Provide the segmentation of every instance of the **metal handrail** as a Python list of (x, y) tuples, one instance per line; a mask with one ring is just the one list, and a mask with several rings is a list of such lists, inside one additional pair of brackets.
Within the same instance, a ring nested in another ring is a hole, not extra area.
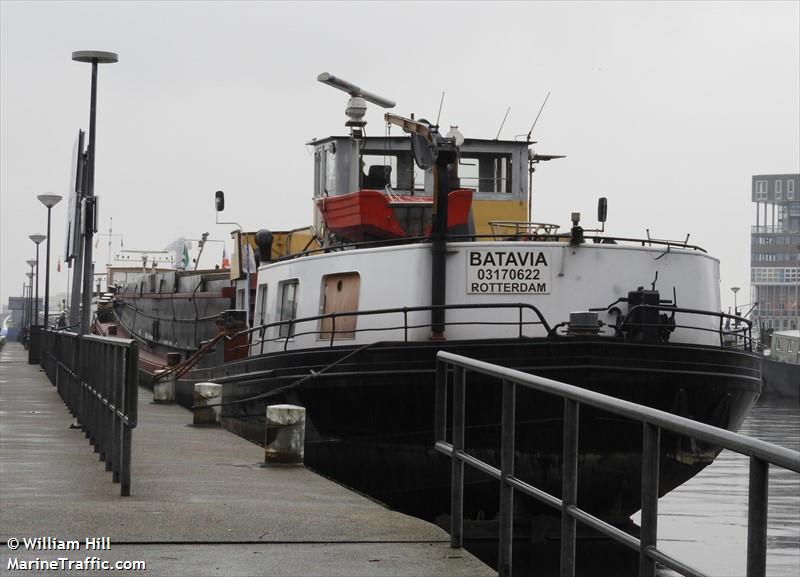
[[(436, 383), (435, 449), (452, 458), (451, 514), (451, 547), (462, 547), (464, 473), (463, 464), (470, 465), (501, 482), (499, 549), (499, 574), (504, 577), (511, 576), (513, 490), (519, 491), (561, 511), (561, 576), (572, 577), (575, 573), (576, 521), (581, 521), (601, 533), (639, 552), (639, 577), (654, 577), (657, 562), (683, 575), (703, 577), (703, 573), (673, 558), (657, 548), (657, 510), (658, 500), (660, 433), (663, 429), (709, 443), (750, 457), (750, 487), (748, 521), (747, 577), (765, 577), (766, 570), (767, 502), (768, 469), (770, 463), (800, 474), (800, 453), (776, 445), (662, 411), (553, 380), (440, 350), (437, 354)], [(577, 507), (578, 443), (579, 407), (580, 403), (643, 423), (641, 539), (636, 538)], [(515, 393), (517, 385), (564, 398), (562, 500), (531, 485), (514, 476)], [(464, 446), (465, 383), (467, 370), (502, 380), (501, 469), (494, 467), (468, 454)], [(448, 365), (453, 367), (452, 443), (446, 442), (447, 394)]]
[[(549, 336), (553, 330), (537, 307), (527, 303), (469, 303), (464, 304), (430, 305), (329, 313), (294, 319), (275, 321), (250, 328), (230, 336), (233, 340), (240, 336), (248, 336), (248, 343), (233, 348), (251, 347), (260, 345), (263, 354), (263, 343), (284, 341), (284, 350), (286, 350), (290, 341), (296, 337), (311, 334), (330, 334), (330, 347), (335, 342), (335, 319), (339, 317), (354, 317), (393, 314), (403, 314), (404, 320), (403, 325), (388, 327), (376, 327), (364, 329), (348, 329), (342, 332), (351, 333), (371, 331), (404, 330), (404, 342), (408, 342), (408, 329), (430, 327), (429, 323), (414, 325), (408, 325), (408, 313), (421, 312), (429, 312), (436, 310), (519, 309), (519, 321), (508, 321), (506, 324), (519, 327), (519, 337), (523, 338), (523, 327), (529, 325), (541, 325)], [(317, 322), (325, 319), (331, 319), (332, 325), (328, 330), (319, 329), (296, 334), (293, 329), (296, 325), (309, 322)], [(273, 338), (264, 338), (267, 329), (289, 325), (286, 335)], [(537, 316), (538, 321), (523, 321), (522, 310), (528, 310)], [(501, 324), (481, 321), (470, 322), (461, 321), (446, 323), (450, 325), (463, 324)], [(261, 334), (258, 341), (252, 342), (252, 335), (257, 332)]]
[[(270, 263), (281, 262), (307, 256), (351, 250), (410, 244), (427, 244), (432, 240), (427, 236), (409, 236), (396, 238), (354, 242), (342, 242), (317, 249), (307, 250), (273, 259)], [(584, 239), (595, 244), (616, 244), (621, 242), (634, 244), (642, 246), (655, 246), (697, 251), (707, 253), (702, 247), (675, 241), (641, 238), (591, 235), (585, 235)], [(531, 241), (530, 233), (508, 234), (448, 234), (448, 242), (499, 241)], [(537, 235), (536, 241), (568, 242), (570, 237), (568, 232)]]
[[(245, 348), (261, 345), (260, 354), (264, 353), (264, 343), (283, 342), (286, 351), (289, 343), (296, 337), (310, 335), (328, 335), (329, 347), (334, 345), (336, 334), (336, 319), (341, 317), (366, 316), (404, 313), (403, 324), (368, 328), (349, 328), (340, 332), (354, 335), (358, 333), (397, 330), (404, 330), (404, 342), (408, 342), (408, 330), (427, 327), (429, 323), (419, 324), (408, 324), (408, 313), (431, 311), (438, 308), (449, 310), (480, 309), (519, 309), (519, 317), (517, 321), (463, 321), (447, 322), (447, 326), (470, 325), (494, 325), (519, 326), (518, 337), (523, 338), (523, 328), (530, 325), (542, 325), (549, 337), (562, 336), (556, 331), (569, 323), (563, 322), (551, 327), (537, 307), (527, 303), (469, 303), (465, 304), (434, 305), (328, 313), (295, 319), (290, 319), (262, 324), (242, 331), (230, 337), (234, 338), (244, 335), (248, 335), (248, 343), (234, 346), (234, 349)], [(671, 325), (676, 328), (717, 333), (722, 347), (726, 335), (742, 339), (742, 346), (748, 350), (752, 350), (751, 321), (727, 313), (677, 307), (673, 305), (636, 305), (629, 310), (618, 325), (612, 326), (617, 337), (622, 335), (621, 328), (630, 327), (654, 327), (661, 328), (667, 325), (630, 321), (635, 310), (649, 309), (719, 318), (719, 327), (714, 329), (690, 325)], [(310, 322), (317, 322), (325, 319), (331, 319), (331, 327), (325, 330), (321, 328), (298, 333), (293, 330), (297, 325)], [(269, 328), (289, 326), (286, 336), (266, 337), (266, 332)], [(738, 320), (745, 324), (742, 328), (734, 330), (726, 330), (723, 325), (725, 320)], [(538, 321), (524, 321), (522, 312), (526, 309), (530, 310), (538, 317)], [(251, 337), (258, 332), (257, 341)]]
[[(720, 340), (720, 346), (724, 346), (724, 339), (725, 335), (743, 339), (742, 346), (752, 352), (753, 341), (752, 336), (752, 322), (748, 319), (727, 313), (714, 311), (678, 307), (668, 304), (660, 305), (640, 304), (630, 308), (615, 328), (620, 334), (624, 329), (634, 327), (660, 327), (664, 325), (636, 321), (631, 319), (636, 317), (635, 312), (642, 310), (652, 310), (713, 317), (719, 319), (719, 327), (714, 329), (699, 327), (693, 327), (689, 325), (672, 325), (676, 328), (690, 328), (697, 330), (718, 333)], [(740, 328), (732, 330), (723, 328), (726, 320), (731, 320), (744, 324)]]
[(135, 340), (89, 335), (78, 335), (72, 332), (47, 330), (43, 334), (44, 342), (42, 364), (48, 377), (77, 421), (102, 461), (106, 462), (106, 470), (112, 472), (112, 481), (120, 484), (120, 495), (130, 496), (132, 431), (137, 426), (138, 406), (138, 348)]

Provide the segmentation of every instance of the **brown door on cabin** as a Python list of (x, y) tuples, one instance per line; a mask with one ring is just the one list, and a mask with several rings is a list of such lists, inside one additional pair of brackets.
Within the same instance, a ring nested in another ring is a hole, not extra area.
[(320, 320), (320, 339), (324, 340), (337, 339), (355, 339), (355, 330), (358, 317), (353, 315), (339, 314), (357, 311), (360, 285), (360, 275), (354, 272), (323, 276), (322, 299), (321, 310), (323, 314), (337, 313), (334, 318), (325, 318)]

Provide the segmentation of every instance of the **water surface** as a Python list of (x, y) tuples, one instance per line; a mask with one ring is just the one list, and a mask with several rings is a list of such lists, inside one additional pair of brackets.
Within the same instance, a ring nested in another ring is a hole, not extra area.
[[(747, 515), (749, 473), (749, 458), (729, 451), (723, 451), (713, 463), (694, 478), (659, 500), (659, 549), (712, 576), (727, 577), (744, 576), (746, 571)], [(769, 484), (767, 576), (776, 577), (795, 577), (800, 574), (800, 475), (775, 466), (770, 466)], [(741, 433), (794, 450), (800, 450), (800, 407), (796, 401), (761, 400), (742, 425)], [(659, 577), (674, 576), (673, 571), (659, 570)], [(638, 513), (633, 520), (639, 522)]]

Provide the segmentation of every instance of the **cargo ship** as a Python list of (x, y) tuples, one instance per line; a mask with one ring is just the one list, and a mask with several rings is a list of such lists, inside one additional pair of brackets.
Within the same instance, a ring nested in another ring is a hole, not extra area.
[[(368, 103), (391, 109), (394, 103), (326, 73), (318, 80), (348, 93), (346, 135), (312, 139), (314, 191), (313, 225), (299, 230), (246, 232), (237, 226), (231, 270), (144, 273), (116, 286), (109, 317), (97, 327), (140, 341), (141, 376), (146, 383), (175, 374), (177, 401), (189, 407), (196, 382), (222, 383), (224, 425), (255, 442), (263, 442), (265, 405), (288, 402), (307, 409), (306, 464), (397, 509), (431, 520), (448, 512), (450, 463), (433, 449), (435, 353), (446, 350), (540, 375), (735, 431), (761, 392), (760, 358), (753, 352), (749, 321), (720, 312), (720, 262), (701, 248), (682, 241), (619, 237), (605, 231), (609, 202), (599, 198), (597, 224), (587, 229), (581, 214), (571, 213), (568, 226), (533, 221), (530, 216), (532, 176), (539, 163), (559, 157), (534, 153), (530, 133), (525, 140), (465, 138), (455, 126), (444, 135), (431, 121), (386, 113), (383, 136), (366, 136), (364, 116)], [(623, 520), (640, 508), (641, 426), (587, 409), (581, 413), (578, 502), (582, 508), (611, 520)], [(517, 398), (516, 476), (555, 495), (560, 494), (562, 402), (542, 394), (522, 390)], [(500, 383), (472, 375), (467, 384), (466, 451), (490, 463), (499, 463)], [(660, 492), (664, 495), (712, 463), (719, 449), (663, 432)], [(496, 482), (477, 475), (466, 478), (465, 513), (473, 519), (493, 519), (499, 502)], [(538, 515), (539, 504), (515, 500), (520, 517)], [(224, 193), (216, 194), (217, 211), (224, 210)], [(281, 207), (254, 206), (253, 211), (276, 211)]]

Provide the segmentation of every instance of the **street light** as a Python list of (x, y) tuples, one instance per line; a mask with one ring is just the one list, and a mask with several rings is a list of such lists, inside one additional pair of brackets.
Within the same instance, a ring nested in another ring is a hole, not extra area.
[(29, 315), (29, 325), (38, 323), (38, 306), (36, 312), (36, 317), (33, 316), (34, 312), (33, 295), (33, 284), (32, 278), (37, 277), (37, 286), (38, 284), (38, 271), (34, 274), (34, 270), (37, 265), (37, 259), (29, 259), (25, 261), (27, 265), (31, 267), (30, 273), (26, 273), (26, 275), (31, 275), (29, 276), (30, 282), (30, 287), (29, 304), (30, 308)]
[(739, 292), (740, 288), (741, 287), (731, 287), (731, 291), (733, 292), (734, 296), (734, 313), (737, 318), (735, 320), (735, 326), (738, 327), (740, 323), (738, 317), (739, 315), (737, 299), (737, 293)]
[[(62, 196), (56, 194), (49, 193), (36, 196), (38, 199), (47, 209), (47, 237), (46, 262), (45, 300), (44, 305), (44, 326), (48, 327), (49, 311), (49, 285), (50, 263), (50, 245), (51, 223), (51, 208), (61, 201)], [(38, 290), (38, 279), (37, 281), (37, 292)]]
[(32, 318), (31, 320), (33, 310), (32, 299), (32, 279), (34, 275), (33, 270), (34, 265), (30, 265), (32, 261), (35, 265), (35, 261), (29, 260), (25, 262), (27, 262), (31, 267), (31, 271), (24, 274), (29, 278), (28, 291), (28, 323), (27, 321), (28, 329), (29, 334), (30, 332), (30, 327), (32, 323)]
[(45, 240), (46, 236), (41, 234), (33, 234), (28, 236), (36, 245), (36, 275), (35, 304), (35, 324), (38, 324), (39, 314), (39, 297), (38, 293), (39, 281), (39, 246), (41, 242)]
[(92, 238), (97, 217), (94, 190), (96, 126), (97, 74), (98, 64), (113, 63), (118, 62), (118, 55), (112, 52), (96, 51), (74, 51), (72, 55), (72, 60), (78, 62), (91, 63), (92, 67), (90, 107), (90, 128), (84, 194), (84, 202), (86, 202), (86, 220), (84, 224), (83, 279), (81, 333), (88, 334), (91, 317), (91, 298), (93, 287), (92, 252)]

